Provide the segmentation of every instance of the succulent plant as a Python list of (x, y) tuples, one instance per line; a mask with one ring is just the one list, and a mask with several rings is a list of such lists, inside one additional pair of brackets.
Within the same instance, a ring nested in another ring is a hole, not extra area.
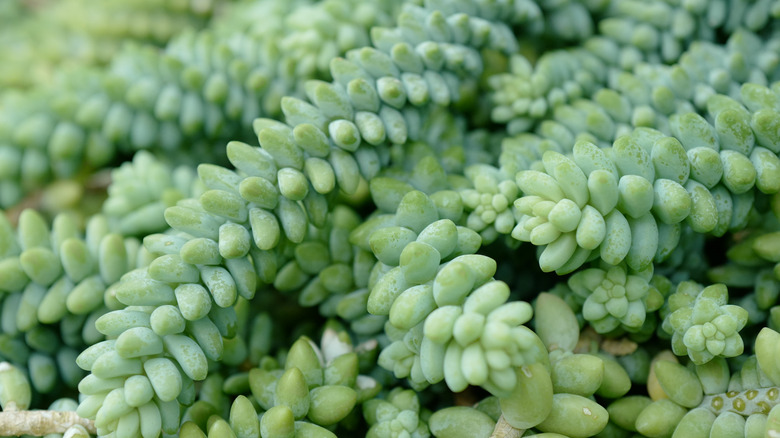
[[(780, 251), (780, 33), (780, 1), (509, 0), (166, 1), (63, 2), (47, 13), (34, 2), (9, 1), (0, 8), (0, 41), (26, 41), (0, 48), (0, 206), (8, 209), (0, 218), (0, 435), (142, 437), (314, 437), (365, 436), (378, 438), (568, 436), (774, 436), (780, 433)], [(15, 61), (29, 59), (27, 37), (38, 32), (45, 43), (39, 61), (45, 77), (20, 78)], [(60, 58), (74, 42), (96, 52)]]

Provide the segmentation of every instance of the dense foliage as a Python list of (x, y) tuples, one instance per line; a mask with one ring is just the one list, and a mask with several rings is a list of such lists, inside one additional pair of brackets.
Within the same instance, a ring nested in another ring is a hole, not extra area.
[(0, 208), (0, 351), (0, 435), (143, 437), (521, 437), (780, 437), (780, 0), (244, 0), (8, 1), (0, 7)]

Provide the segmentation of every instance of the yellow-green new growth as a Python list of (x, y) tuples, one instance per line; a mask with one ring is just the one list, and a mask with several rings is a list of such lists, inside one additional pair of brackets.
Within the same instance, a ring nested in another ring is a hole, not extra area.
[(672, 346), (675, 354), (682, 355), (687, 354), (693, 362), (700, 365), (712, 360), (715, 356), (730, 357), (740, 355), (745, 347), (739, 332), (747, 323), (747, 311), (739, 306), (726, 304), (728, 299), (727, 289), (725, 285), (719, 284), (703, 287), (693, 282), (684, 282), (677, 286), (677, 291), (669, 297), (669, 313), (663, 323), (663, 329), (672, 336)]

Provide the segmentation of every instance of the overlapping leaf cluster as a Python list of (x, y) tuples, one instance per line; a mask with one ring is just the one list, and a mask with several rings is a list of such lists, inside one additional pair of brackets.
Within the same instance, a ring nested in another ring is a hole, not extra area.
[[(766, 436), (780, 431), (780, 176), (780, 3), (772, 0), (659, 1), (573, 0), (246, 1), (224, 6), (212, 1), (107, 2), (99, 8), (75, 0), (61, 4), (60, 23), (104, 39), (151, 40), (165, 48), (135, 43), (106, 56), (107, 67), (77, 65), (45, 84), (0, 93), (0, 206), (12, 208), (0, 221), (0, 406), (6, 411), (49, 406), (92, 420), (98, 436), (135, 437), (384, 437), (564, 436)], [(0, 11), (0, 23), (32, 14), (23, 1)], [(185, 21), (200, 24), (213, 13), (217, 16), (204, 30), (179, 31)], [(84, 429), (52, 431), (82, 437)]]

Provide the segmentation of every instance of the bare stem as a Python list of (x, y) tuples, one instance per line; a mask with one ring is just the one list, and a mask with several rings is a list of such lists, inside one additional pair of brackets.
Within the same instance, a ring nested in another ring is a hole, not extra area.
[(86, 428), (89, 433), (96, 434), (97, 432), (93, 421), (78, 416), (75, 412), (69, 411), (52, 411), (34, 410), (32, 411), (8, 411), (0, 412), (0, 436), (14, 436), (27, 435), (42, 436), (48, 434), (56, 433), (63, 434), (70, 427), (78, 424)]
[(499, 419), (490, 438), (520, 438), (525, 430), (516, 429), (507, 422), (502, 414)]

